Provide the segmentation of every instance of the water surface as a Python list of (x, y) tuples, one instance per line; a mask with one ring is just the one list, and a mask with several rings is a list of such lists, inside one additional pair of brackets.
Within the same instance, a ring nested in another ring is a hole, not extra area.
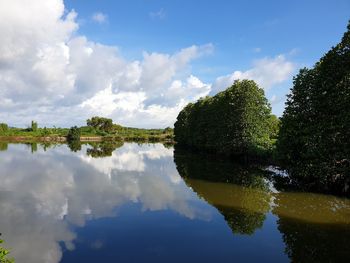
[(18, 263), (99, 262), (316, 262), (350, 262), (350, 200), (331, 196), (307, 193), (277, 192), (268, 174), (254, 167), (242, 167), (235, 163), (206, 159), (201, 156), (180, 152), (160, 144), (140, 144), (132, 143), (81, 145), (63, 145), (7, 144), (1, 143), (0, 149), (0, 231), (7, 247), (11, 248), (11, 254)]

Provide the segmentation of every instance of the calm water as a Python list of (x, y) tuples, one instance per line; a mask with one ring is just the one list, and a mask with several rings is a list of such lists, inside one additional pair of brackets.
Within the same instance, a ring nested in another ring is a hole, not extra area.
[(48, 148), (40, 145), (2, 144), (0, 146), (0, 231), (17, 263), (100, 262), (316, 262), (350, 262), (350, 200), (331, 196), (303, 193), (278, 193), (266, 173), (253, 168), (243, 168), (234, 163), (205, 160), (200, 156), (185, 154), (165, 147), (161, 144), (147, 144), (139, 145), (134, 143), (120, 144), (71, 146), (75, 153), (65, 145), (57, 145)]

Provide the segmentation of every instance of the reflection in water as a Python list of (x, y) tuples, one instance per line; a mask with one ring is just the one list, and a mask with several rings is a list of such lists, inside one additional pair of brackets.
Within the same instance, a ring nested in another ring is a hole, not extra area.
[[(177, 148), (173, 156), (173, 149), (159, 144), (138, 145), (133, 143), (117, 144), (95, 143), (76, 146), (56, 145), (52, 147), (47, 144), (0, 144), (0, 231), (17, 263), (96, 262), (93, 256), (97, 255), (97, 261), (130, 261), (131, 256), (135, 261), (171, 262), (194, 261), (208, 262), (287, 261), (287, 255), (292, 262), (350, 262), (348, 243), (350, 239), (350, 200), (330, 196), (305, 193), (275, 192), (266, 174), (257, 168), (245, 167), (229, 162), (207, 159), (202, 156), (181, 152)], [(117, 223), (100, 223), (110, 219), (122, 218), (123, 207), (129, 207), (131, 214)], [(89, 239), (91, 223), (96, 231), (104, 232), (103, 238)], [(140, 225), (128, 223), (140, 220)], [(81, 245), (88, 242), (84, 250)], [(109, 238), (104, 237), (110, 232)]]
[(291, 259), (295, 262), (350, 262), (350, 251), (349, 247), (350, 235), (350, 200), (325, 195), (305, 193), (279, 193), (276, 197), (273, 212), (278, 215), (278, 230), (282, 233), (284, 241), (286, 245), (286, 252)]
[(8, 148), (8, 143), (4, 142), (1, 142), (0, 140), (0, 151), (6, 151)]
[[(65, 145), (57, 146), (46, 153), (41, 146), (35, 154), (31, 155), (23, 144), (10, 145), (8, 152), (2, 152), (0, 176), (1, 181), (0, 190), (0, 230), (9, 247), (13, 247), (12, 254), (18, 262), (34, 263), (47, 262), (59, 262), (62, 256), (62, 252), (59, 243), (63, 243), (66, 249), (70, 250), (74, 249), (75, 234), (68, 225), (84, 226), (87, 220), (109, 217), (114, 217), (116, 212), (115, 208), (128, 202), (141, 204), (143, 210), (155, 211), (165, 209), (170, 209), (188, 218), (207, 218), (205, 212), (192, 205), (189, 201), (193, 197), (186, 187), (180, 183), (180, 178), (172, 161), (172, 150), (164, 148), (161, 144), (139, 146), (135, 144), (130, 144), (113, 152), (111, 158), (90, 159), (91, 157), (83, 154), (70, 152)], [(82, 151), (86, 151), (85, 146)]]
[(82, 145), (82, 143), (78, 140), (70, 140), (72, 141), (68, 141), (67, 146), (68, 144), (69, 149), (73, 152), (76, 152), (81, 151)]
[(293, 262), (350, 262), (350, 251), (349, 247), (350, 235), (350, 200), (333, 196), (309, 193), (295, 192), (282, 192), (278, 193), (270, 191), (268, 182), (265, 178), (264, 173), (258, 170), (240, 166), (234, 163), (208, 159), (204, 156), (189, 153), (176, 149), (174, 158), (178, 171), (188, 185), (202, 198), (217, 208), (224, 216), (233, 233), (246, 234), (253, 234), (255, 230), (261, 228), (268, 212), (272, 209), (272, 213), (278, 217), (277, 226), (281, 234), (286, 246), (285, 252)]
[(122, 147), (123, 146), (123, 142), (95, 142), (89, 144), (93, 147), (87, 149), (87, 155), (95, 158), (102, 157), (112, 156), (113, 151), (114, 151), (118, 148)]
[(269, 192), (268, 182), (265, 180), (263, 172), (257, 169), (249, 169), (236, 163), (207, 159), (203, 156), (184, 152), (176, 148), (174, 158), (177, 168), (187, 185), (193, 189), (199, 196), (218, 209), (223, 216), (234, 233), (245, 234), (253, 234), (255, 230), (262, 227), (265, 219), (265, 215), (270, 209), (271, 194)]

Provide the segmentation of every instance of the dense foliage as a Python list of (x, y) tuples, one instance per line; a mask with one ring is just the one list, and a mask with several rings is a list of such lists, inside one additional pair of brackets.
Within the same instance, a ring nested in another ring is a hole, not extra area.
[(8, 125), (5, 123), (0, 123), (0, 132), (4, 132), (8, 131)]
[(76, 126), (72, 127), (71, 127), (67, 135), (67, 141), (70, 142), (76, 141), (80, 141), (80, 138), (81, 134), (80, 129)]
[(347, 31), (343, 36), (342, 41), (322, 57), (312, 69), (303, 68), (294, 79), (294, 85), (288, 98), (283, 116), (277, 150), (281, 163), (289, 172), (291, 178), (298, 184), (317, 190), (321, 190), (341, 192), (349, 192), (350, 176), (350, 61), (350, 22)]
[(113, 123), (112, 119), (101, 117), (96, 116), (89, 119), (87, 121), (87, 126), (89, 126), (94, 128), (97, 130), (103, 131), (107, 133), (112, 131), (113, 127)]
[(259, 157), (268, 155), (271, 151), (277, 134), (279, 120), (271, 114), (271, 109), (262, 89), (252, 80), (236, 80), (233, 85), (224, 91), (219, 93), (213, 97), (202, 98), (194, 104), (190, 103), (179, 113), (174, 129), (175, 139), (178, 143), (195, 148), (213, 152), (220, 153), (232, 156)]

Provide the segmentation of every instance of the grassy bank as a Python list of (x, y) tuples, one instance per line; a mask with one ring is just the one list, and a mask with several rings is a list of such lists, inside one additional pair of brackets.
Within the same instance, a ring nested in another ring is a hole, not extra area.
[[(159, 141), (164, 142), (174, 142), (172, 133), (149, 133), (137, 133), (109, 134), (105, 135), (93, 134), (85, 134), (80, 137), (80, 142), (85, 142), (116, 141), (134, 141), (155, 142)], [(60, 134), (54, 133), (47, 135), (47, 134), (27, 132), (23, 131), (23, 132), (0, 134), (0, 141), (15, 142), (67, 142), (67, 133)]]
[[(80, 133), (80, 141), (84, 142), (93, 141), (140, 141), (149, 142), (158, 141), (173, 142), (173, 129), (169, 128), (161, 129), (142, 129), (129, 127), (125, 127), (111, 123), (110, 127), (92, 126), (83, 126), (78, 128)], [(37, 123), (33, 122), (31, 127), (27, 128), (8, 127), (5, 123), (0, 125), (0, 141), (37, 142), (63, 142), (67, 141), (67, 138), (70, 128), (56, 128), (58, 127), (50, 128), (45, 127), (43, 128), (37, 127)]]

